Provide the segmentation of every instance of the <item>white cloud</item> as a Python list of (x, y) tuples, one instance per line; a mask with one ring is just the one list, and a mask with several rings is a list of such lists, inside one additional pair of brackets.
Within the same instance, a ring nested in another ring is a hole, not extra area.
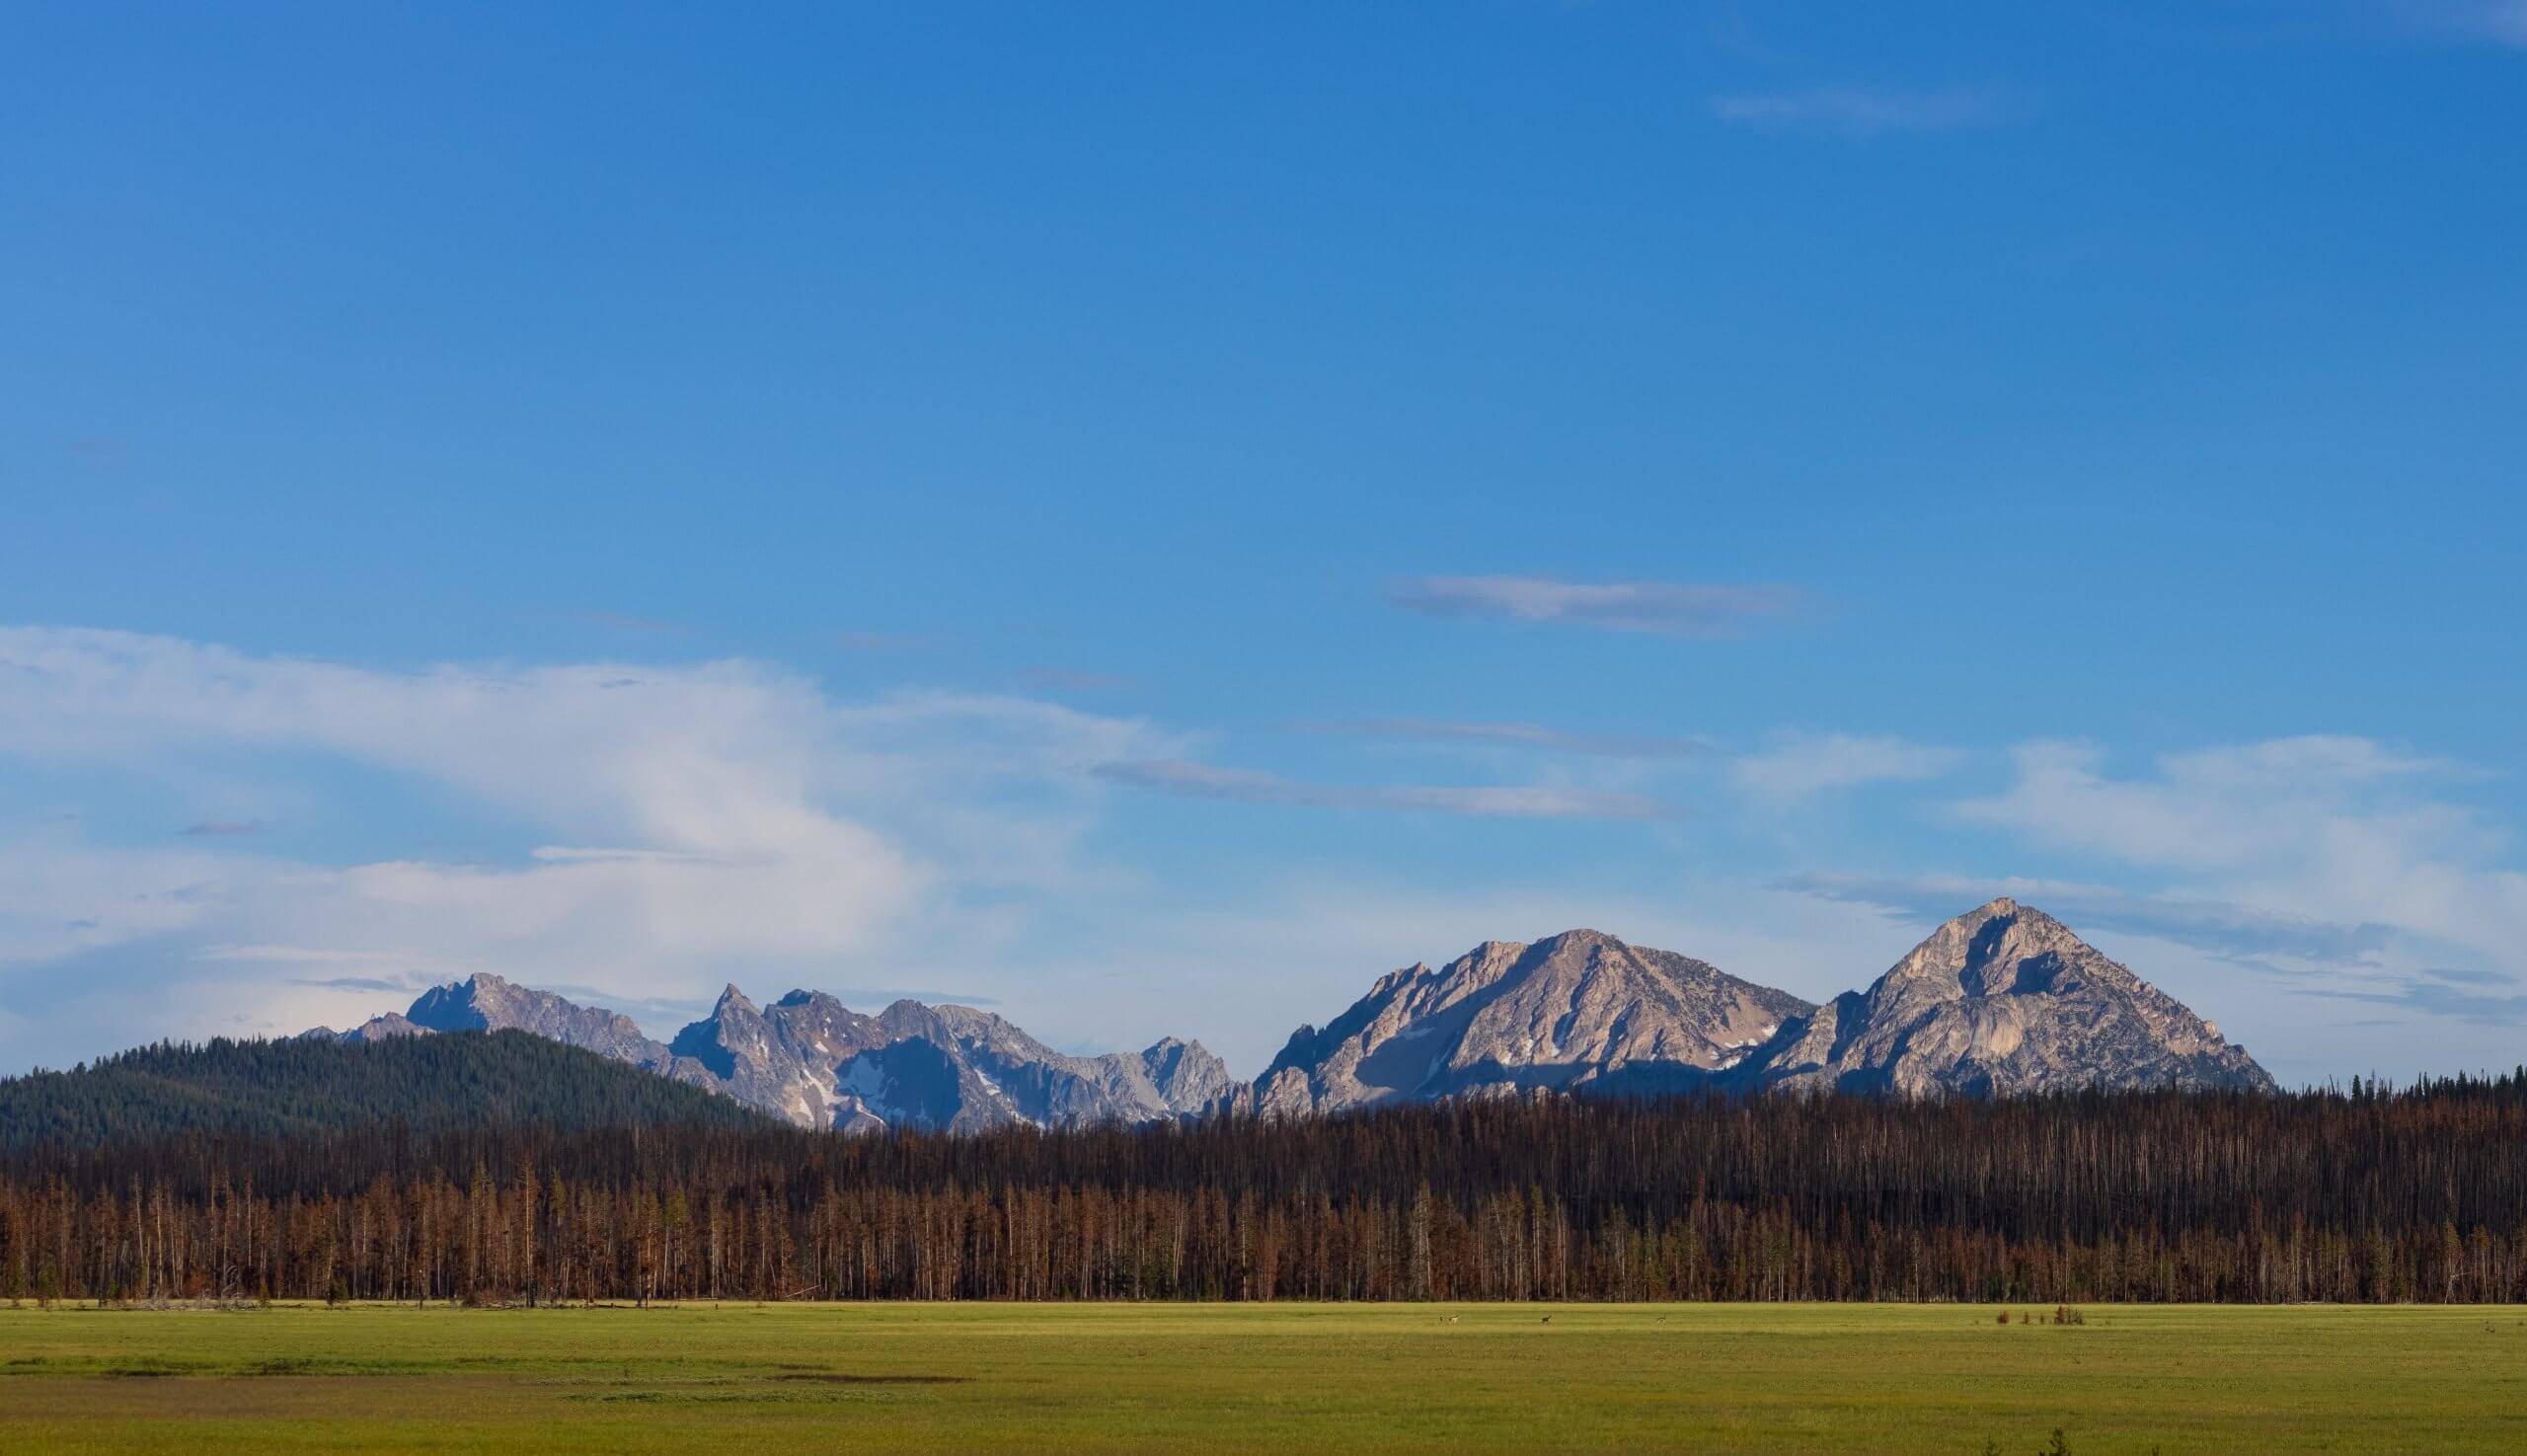
[[(841, 962), (945, 924), (963, 934), (965, 896), (1071, 882), (1084, 873), (1074, 852), (1098, 795), (1089, 764), (1181, 749), (1144, 725), (1013, 698), (910, 693), (856, 705), (833, 703), (806, 679), (745, 661), (685, 666), (443, 667), (398, 672), (244, 652), (159, 637), (83, 630), (0, 629), (0, 757), (128, 777), (146, 788), (165, 765), (199, 759), (206, 775), (246, 754), (268, 775), (327, 759), (420, 784), (527, 841), (489, 862), (394, 854), (359, 864), (315, 863), (271, 853), (264, 839), (192, 838), (184, 849), (96, 842), (82, 820), (54, 821), (0, 845), (0, 968), (115, 952), (188, 982), (173, 1002), (230, 1007), (281, 963), (342, 962), (440, 980), (483, 968), (533, 980), (603, 984), (636, 996), (673, 995), (746, 967)], [(341, 1008), (354, 991), (305, 985), (279, 999), (273, 1017)], [(133, 1034), (212, 1029), (197, 1025), (132, 1027)]]
[(1806, 603), (1804, 593), (1787, 585), (1667, 582), (1579, 583), (1534, 576), (1423, 576), (1390, 584), (1385, 595), (1392, 604), (1420, 614), (1446, 618), (1493, 619), (1587, 626), (1610, 630), (1688, 637), (1724, 637), (1791, 614)]
[(1959, 815), (2053, 848), (2097, 855), (2163, 875), (2182, 877), (2188, 894), (2314, 922), (2386, 927), (2428, 947), (2455, 947), (2511, 971), (2527, 968), (2527, 875), (2505, 865), (2509, 837), (2470, 806), (2435, 797), (2433, 791), (2464, 770), (2356, 737), (2302, 736), (2162, 756), (2142, 775), (2114, 776), (2100, 749), (2073, 743), (2034, 743), (2017, 749), (2017, 779), (2001, 795), (1958, 805)]
[(2014, 749), (2017, 779), (2001, 796), (1960, 804), (1958, 813), (1971, 820), (2018, 829), (2066, 847), (2105, 853), (2132, 863), (2233, 872), (2271, 859), (2299, 859), (2352, 828), (2365, 841), (2391, 832), (2416, 849), (2468, 839), (2467, 853), (2479, 855), (2493, 847), (2468, 811), (2410, 797), (2380, 797), (2375, 791), (2431, 774), (2442, 766), (2392, 752), (2364, 738), (2305, 736), (2163, 755), (2147, 777), (2115, 778), (2106, 773), (2104, 752), (2092, 744), (2039, 741)]
[(1763, 750), (1740, 757), (1731, 767), (1731, 776), (1741, 789), (1765, 799), (1787, 803), (1828, 791), (1883, 782), (1928, 780), (1949, 773), (1962, 761), (1963, 754), (1952, 749), (1914, 743), (1898, 737), (1827, 733), (1782, 735)]
[(50, 960), (139, 939), (182, 932), (215, 916), (234, 876), (270, 874), (268, 861), (204, 851), (108, 848), (88, 843), (75, 823), (63, 823), (0, 846), (0, 972), (10, 963)]

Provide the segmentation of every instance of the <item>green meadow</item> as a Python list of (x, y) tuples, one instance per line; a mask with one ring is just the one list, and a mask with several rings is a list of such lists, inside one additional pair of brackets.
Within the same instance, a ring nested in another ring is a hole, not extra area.
[(0, 1309), (0, 1452), (157, 1450), (570, 1452), (1375, 1451), (1631, 1451), (2031, 1453), (2062, 1445), (2072, 1453), (2515, 1452), (2527, 1449), (2527, 1309), (2471, 1307), (2090, 1307), (2081, 1324), (1998, 1322), (1996, 1308), (1961, 1306), (697, 1305), (487, 1311), (371, 1305), (190, 1310)]

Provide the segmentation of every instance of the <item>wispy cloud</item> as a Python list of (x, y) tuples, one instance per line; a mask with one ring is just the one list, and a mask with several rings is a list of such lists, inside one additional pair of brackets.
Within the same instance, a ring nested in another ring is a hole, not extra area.
[(2135, 892), (2108, 885), (2008, 877), (1930, 876), (1878, 877), (1807, 871), (1779, 881), (1775, 887), (1835, 902), (1873, 906), (1898, 918), (1925, 923), (1942, 921), (1999, 895), (2009, 895), (2079, 926), (2162, 939), (2228, 959), (2275, 956), (2338, 966), (2363, 965), (2387, 944), (2389, 928), (2374, 924), (2341, 924), (2220, 901)]
[[(2445, 795), (2447, 787), (2479, 776), (2468, 768), (2352, 735), (2306, 735), (2162, 755), (2135, 772), (2116, 772), (2101, 749), (2078, 743), (2038, 742), (2015, 749), (2017, 778), (2003, 793), (1955, 805), (1960, 819), (2004, 830), (2048, 850), (2100, 857), (2186, 886), (2188, 894), (2310, 923), (2356, 927), (2357, 938), (2340, 949), (2363, 953), (2382, 949), (2381, 966), (2405, 976), (2457, 951), (2507, 972), (2527, 972), (2527, 875), (2514, 867), (2512, 837), (2471, 803)], [(2328, 959), (2322, 944), (2296, 948), (2308, 960)]]
[(1808, 602), (1805, 593), (1791, 585), (1648, 581), (1586, 583), (1532, 576), (1483, 575), (1479, 576), (1424, 576), (1391, 583), (1384, 594), (1391, 604), (1427, 616), (1461, 619), (1490, 619), (1586, 626), (1609, 630), (1699, 638), (1726, 637), (1794, 613)]
[(2527, 48), (2527, 0), (2385, 0), (2386, 7), (2408, 26), (2444, 37), (2488, 42), (2505, 46)]
[(214, 944), (201, 947), (191, 954), (191, 958), (206, 961), (232, 961), (270, 964), (346, 964), (369, 963), (395, 958), (390, 955), (372, 950), (326, 948), (272, 944)]
[(2109, 772), (2103, 749), (2081, 742), (2037, 741), (2013, 749), (2018, 778), (2002, 795), (1961, 803), (1956, 812), (1971, 821), (2027, 832), (2058, 844), (2111, 855), (2132, 863), (2208, 871), (2238, 870), (2346, 847), (2345, 835), (2391, 838), (2438, 858), (2461, 852), (2475, 858), (2493, 849), (2493, 837), (2465, 810), (2410, 794), (2417, 780), (2458, 770), (2442, 761), (2397, 752), (2369, 739), (2336, 735), (2307, 735), (2161, 755), (2150, 774), (2120, 777)]
[(420, 989), (410, 978), (346, 977), (327, 978), (289, 978), (286, 983), (295, 986), (344, 991), (353, 991), (386, 994), (406, 993)]
[(2475, 16), (2474, 25), (2478, 33), (2502, 44), (2517, 47), (2527, 47), (2527, 0), (2487, 0), (2470, 7)]
[(2442, 967), (2421, 967), (2416, 973), (2446, 983), (2467, 985), (2513, 986), (2519, 984), (2514, 977), (2498, 972), (2468, 968)]
[(1328, 808), (1388, 810), (1513, 818), (1639, 820), (1672, 819), (1686, 816), (1683, 807), (1641, 796), (1587, 792), (1548, 786), (1354, 786), (1304, 782), (1264, 773), (1177, 760), (1114, 761), (1097, 766), (1093, 774), (1106, 781), (1187, 798)]
[(1807, 734), (1784, 734), (1762, 750), (1742, 756), (1731, 766), (1731, 776), (1739, 787), (1762, 798), (1786, 804), (1828, 791), (1884, 782), (1929, 780), (1949, 773), (1964, 760), (1957, 750), (1916, 743), (1897, 737), (1841, 733)]
[(214, 837), (231, 837), (264, 833), (272, 826), (268, 821), (260, 819), (239, 819), (235, 820), (203, 820), (190, 824), (178, 831), (181, 836), (197, 838)]
[(1337, 735), (1522, 748), (1572, 755), (1633, 759), (1667, 759), (1695, 757), (1711, 751), (1709, 745), (1694, 738), (1597, 733), (1565, 730), (1531, 723), (1447, 721), (1404, 718), (1306, 725), (1308, 730)]
[(1780, 92), (1733, 94), (1713, 99), (1713, 115), (1728, 124), (1763, 130), (1823, 132), (1853, 137), (1869, 137), (1888, 133), (1927, 133), (1986, 125), (2005, 119), (2011, 110), (1994, 92), (1972, 89), (1906, 91), (1860, 86), (1819, 86)]
[[(2366, 1004), (2396, 1007), (2426, 1016), (2488, 1026), (2512, 1027), (2527, 1025), (2527, 994), (2492, 994), (2465, 989), (2442, 980), (2418, 979), (2378, 991), (2325, 987), (2293, 987), (2294, 994)], [(2502, 983), (2514, 987), (2516, 983), (2502, 978)]]

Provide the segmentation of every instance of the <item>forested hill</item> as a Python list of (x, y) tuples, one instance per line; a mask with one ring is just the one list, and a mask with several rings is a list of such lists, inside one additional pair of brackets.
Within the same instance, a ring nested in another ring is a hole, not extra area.
[(263, 1135), (337, 1130), (400, 1120), (416, 1130), (454, 1129), (484, 1124), (527, 1122), (569, 1129), (684, 1122), (733, 1127), (759, 1125), (761, 1117), (729, 1100), (574, 1047), (518, 1031), (407, 1037), (350, 1045), (319, 1038), (163, 1043), (107, 1057), (76, 1069), (0, 1079), (0, 1147), (21, 1151), (48, 1144), (69, 1147), (212, 1130)]

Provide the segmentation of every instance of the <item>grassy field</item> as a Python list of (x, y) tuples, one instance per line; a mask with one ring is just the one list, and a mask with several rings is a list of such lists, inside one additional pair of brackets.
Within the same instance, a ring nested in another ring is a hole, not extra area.
[(1942, 1452), (2039, 1452), (2059, 1426), (2072, 1453), (2513, 1452), (2527, 1450), (2527, 1311), (2511, 1308), (2090, 1308), (2082, 1326), (1995, 1324), (1995, 1309), (1954, 1306), (692, 1306), (478, 1311), (381, 1306), (216, 1311), (0, 1310), (0, 1452), (106, 1452), (182, 1449), (463, 1452), (1479, 1451)]

